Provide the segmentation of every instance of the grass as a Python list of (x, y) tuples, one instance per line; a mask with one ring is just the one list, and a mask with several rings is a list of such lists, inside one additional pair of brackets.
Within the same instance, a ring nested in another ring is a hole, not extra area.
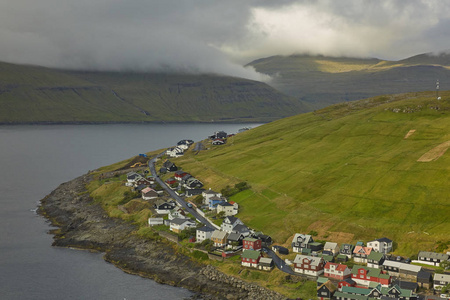
[[(271, 235), (281, 244), (288, 243), (294, 232), (318, 231), (320, 239), (332, 238), (341, 233), (351, 234), (352, 241), (365, 240), (386, 236), (398, 242), (396, 253), (407, 255), (417, 254), (418, 250), (432, 250), (436, 245), (436, 240), (442, 240), (450, 230), (449, 173), (450, 166), (448, 152), (435, 161), (425, 163), (417, 162), (421, 155), (441, 144), (450, 140), (449, 93), (442, 93), (443, 101), (435, 101), (432, 93), (415, 93), (393, 96), (387, 96), (336, 105), (316, 112), (288, 118), (267, 124), (235, 136), (234, 143), (204, 151), (196, 155), (188, 153), (175, 161), (215, 190), (246, 180), (253, 187), (230, 198), (240, 204), (239, 217), (251, 227)], [(404, 136), (413, 128), (415, 133), (404, 140)], [(440, 110), (434, 110), (434, 106), (440, 106)]]

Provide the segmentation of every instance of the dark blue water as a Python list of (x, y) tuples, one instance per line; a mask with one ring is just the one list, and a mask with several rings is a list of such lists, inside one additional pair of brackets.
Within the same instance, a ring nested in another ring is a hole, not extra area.
[(182, 299), (191, 295), (188, 290), (158, 284), (153, 281), (124, 273), (112, 265), (103, 261), (102, 254), (70, 249), (51, 247), (52, 236), (47, 233), (50, 228), (46, 220), (34, 213), (38, 202), (61, 183), (72, 179), (90, 170), (122, 160), (141, 153), (172, 146), (182, 139), (191, 139), (198, 141), (219, 130), (235, 133), (241, 128), (247, 126), (254, 127), (258, 124), (151, 124), (149, 125), (63, 125), (41, 126), (0, 126), (0, 295), (0, 299), (154, 299)]

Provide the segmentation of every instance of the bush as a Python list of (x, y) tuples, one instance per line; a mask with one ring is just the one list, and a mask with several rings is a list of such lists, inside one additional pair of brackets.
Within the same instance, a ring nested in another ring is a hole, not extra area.
[(247, 182), (242, 182), (235, 184), (233, 188), (231, 188), (228, 184), (226, 187), (221, 190), (221, 194), (225, 197), (230, 197), (242, 191), (250, 188), (250, 184), (249, 186)]
[(140, 192), (125, 191), (123, 194), (123, 198), (119, 203), (119, 205), (123, 205), (127, 203), (131, 200), (137, 198), (139, 198), (141, 196)]

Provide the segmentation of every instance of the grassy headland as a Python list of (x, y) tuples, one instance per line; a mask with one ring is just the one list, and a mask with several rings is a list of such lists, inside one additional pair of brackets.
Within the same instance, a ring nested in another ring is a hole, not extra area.
[[(250, 226), (272, 236), (280, 244), (289, 245), (292, 237), (296, 232), (318, 231), (318, 239), (334, 241), (339, 243), (373, 239), (385, 236), (394, 240), (397, 245), (395, 253), (411, 256), (421, 250), (433, 250), (437, 241), (449, 239), (450, 225), (450, 188), (448, 184), (450, 177), (450, 154), (438, 148), (435, 159), (428, 162), (418, 162), (421, 155), (450, 140), (450, 92), (442, 93), (443, 100), (437, 101), (432, 93), (416, 93), (378, 97), (335, 105), (321, 110), (276, 121), (237, 135), (229, 140), (225, 146), (212, 146), (209, 151), (187, 154), (175, 162), (215, 190), (245, 180), (253, 187), (231, 198), (240, 205), (239, 217)], [(411, 129), (415, 131), (406, 138)]]
[(263, 83), (245, 79), (214, 75), (114, 72), (79, 72), (5, 63), (0, 62), (0, 123), (12, 124), (23, 123), (87, 123), (130, 122), (267, 122), (306, 111), (305, 107), (296, 100), (283, 94)]

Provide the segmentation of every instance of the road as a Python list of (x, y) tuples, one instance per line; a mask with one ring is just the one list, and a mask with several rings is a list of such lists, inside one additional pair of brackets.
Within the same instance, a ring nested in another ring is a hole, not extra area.
[[(153, 158), (149, 160), (148, 165), (151, 173), (157, 183), (168, 192), (171, 197), (182, 207), (187, 211), (193, 215), (197, 220), (203, 224), (212, 228), (216, 228), (216, 225), (211, 222), (206, 218), (197, 213), (197, 211), (193, 208), (188, 207), (186, 201), (179, 196), (164, 182), (160, 179), (156, 172), (155, 165), (156, 160), (166, 152), (162, 152)], [(274, 263), (277, 267), (281, 271), (291, 275), (298, 275), (286, 264), (284, 260), (279, 257), (274, 251), (267, 247), (263, 247), (268, 255), (273, 259)]]
[(285, 262), (284, 260), (279, 257), (276, 253), (269, 248), (267, 247), (263, 247), (264, 250), (265, 248), (265, 252), (271, 257), (278, 269), (282, 271), (291, 275), (299, 275), (293, 271)]
[(173, 199), (183, 208), (188, 212), (194, 216), (199, 222), (207, 226), (212, 228), (216, 228), (218, 226), (211, 222), (206, 218), (199, 214), (194, 208), (188, 207), (187, 202), (177, 194), (164, 182), (160, 179), (156, 172), (155, 165), (156, 160), (166, 152), (164, 151), (153, 158), (149, 160), (148, 165), (151, 173), (155, 180), (162, 188), (166, 190)]

